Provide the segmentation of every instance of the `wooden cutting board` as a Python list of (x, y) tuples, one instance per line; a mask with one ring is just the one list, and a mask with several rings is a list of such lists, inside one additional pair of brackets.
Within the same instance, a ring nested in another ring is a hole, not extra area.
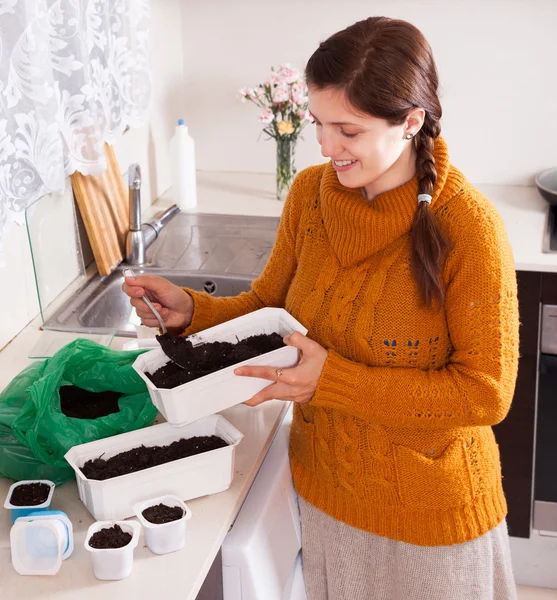
[(112, 146), (105, 144), (104, 149), (107, 165), (107, 169), (100, 176), (83, 175), (77, 172), (71, 176), (72, 186), (77, 203), (82, 217), (97, 266), (100, 275), (109, 275), (124, 258), (126, 237), (129, 225), (129, 215), (128, 192), (123, 180)]

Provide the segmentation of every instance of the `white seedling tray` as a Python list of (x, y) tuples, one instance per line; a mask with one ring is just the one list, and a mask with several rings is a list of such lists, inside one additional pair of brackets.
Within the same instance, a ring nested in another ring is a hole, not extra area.
[[(161, 348), (150, 351), (139, 356), (133, 363), (133, 367), (146, 383), (152, 401), (168, 422), (176, 426), (184, 425), (248, 400), (259, 391), (272, 383), (268, 380), (250, 377), (236, 376), (233, 370), (242, 365), (270, 366), (276, 368), (284, 368), (293, 367), (298, 361), (298, 350), (291, 346), (286, 346), (231, 366), (171, 389), (157, 388), (145, 374), (154, 372), (169, 361)], [(205, 330), (188, 338), (194, 345), (217, 341), (235, 343), (252, 335), (277, 333), (283, 337), (297, 331), (306, 334), (308, 330), (286, 311), (279, 308), (264, 308)]]
[[(223, 491), (229, 487), (233, 479), (235, 450), (243, 435), (220, 415), (212, 415), (192, 424), (178, 428), (166, 423), (76, 446), (66, 453), (65, 458), (75, 471), (80, 498), (95, 519), (104, 521), (124, 519), (134, 515), (133, 505), (145, 499), (173, 493), (185, 501), (191, 499)], [(101, 456), (105, 459), (139, 446), (167, 445), (182, 438), (217, 435), (229, 444), (225, 447), (102, 481), (86, 479), (80, 468), (87, 461)]]

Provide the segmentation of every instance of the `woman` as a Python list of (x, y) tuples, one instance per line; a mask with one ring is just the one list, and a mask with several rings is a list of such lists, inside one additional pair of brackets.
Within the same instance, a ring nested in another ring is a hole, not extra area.
[(449, 162), (447, 147), (440, 135), (441, 109), (437, 93), (438, 78), (430, 47), (420, 32), (408, 22), (373, 17), (353, 25), (322, 42), (306, 66), (310, 110), (315, 118), (318, 142), (329, 163), (305, 169), (296, 179), (287, 200), (270, 260), (250, 291), (233, 298), (218, 298), (179, 288), (160, 278), (145, 276), (126, 281), (124, 289), (146, 326), (158, 325), (140, 298), (145, 292), (157, 301), (167, 325), (189, 334), (265, 306), (284, 307), (308, 328), (308, 335), (292, 334), (285, 341), (301, 350), (302, 360), (292, 370), (242, 366), (237, 375), (263, 377), (275, 382), (247, 402), (253, 406), (274, 397), (295, 402), (290, 451), (293, 476), (300, 499), (304, 569), (309, 600), (461, 600), (515, 599), (498, 450), (491, 427), (506, 416), (513, 395), (518, 359), (518, 313), (513, 258), (501, 219), (490, 203)]

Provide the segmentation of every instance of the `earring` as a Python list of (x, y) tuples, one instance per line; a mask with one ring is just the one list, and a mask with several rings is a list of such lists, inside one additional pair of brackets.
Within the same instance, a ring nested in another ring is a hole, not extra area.
[(408, 133), (405, 137), (406, 140), (408, 140), (412, 139), (413, 135), (412, 133)]

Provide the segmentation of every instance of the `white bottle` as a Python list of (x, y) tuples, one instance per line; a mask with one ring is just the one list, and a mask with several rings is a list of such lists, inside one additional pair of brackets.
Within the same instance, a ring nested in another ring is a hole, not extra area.
[(173, 196), (178, 207), (182, 210), (186, 210), (193, 209), (197, 204), (195, 159), (195, 146), (194, 141), (190, 135), (183, 119), (179, 119), (176, 128), (175, 133), (170, 143), (172, 170)]

